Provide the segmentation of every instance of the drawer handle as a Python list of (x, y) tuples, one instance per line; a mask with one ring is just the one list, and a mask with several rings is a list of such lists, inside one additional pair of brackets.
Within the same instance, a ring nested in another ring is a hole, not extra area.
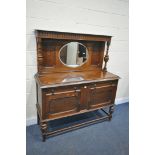
[(84, 86), (84, 88), (87, 88), (87, 86)]

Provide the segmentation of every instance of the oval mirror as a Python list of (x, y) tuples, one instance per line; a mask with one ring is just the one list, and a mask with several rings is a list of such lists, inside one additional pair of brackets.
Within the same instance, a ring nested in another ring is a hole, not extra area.
[(88, 51), (86, 47), (82, 44), (77, 42), (71, 42), (67, 44), (62, 47), (59, 52), (59, 57), (61, 62), (65, 65), (69, 67), (77, 67), (83, 65), (88, 59)]

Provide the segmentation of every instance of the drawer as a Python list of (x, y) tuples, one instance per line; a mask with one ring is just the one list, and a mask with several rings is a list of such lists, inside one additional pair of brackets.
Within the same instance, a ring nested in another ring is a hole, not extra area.
[(106, 82), (98, 82), (94, 83), (95, 87), (99, 88), (102, 87), (100, 88), (105, 87), (117, 86), (117, 83), (119, 82), (115, 81), (108, 81)]
[(113, 86), (117, 86), (117, 83), (119, 82), (115, 81), (106, 81), (102, 82), (95, 82), (89, 83), (78, 85), (78, 89), (82, 90), (80, 89), (85, 88), (92, 89), (99, 88), (97, 89), (101, 88), (104, 88)]
[(75, 97), (77, 95), (76, 91), (67, 91), (65, 92), (66, 91), (62, 92), (50, 93), (45, 94), (47, 95), (45, 96), (49, 98), (47, 99), (55, 99), (62, 98), (71, 97)]
[(80, 88), (79, 90), (80, 87), (75, 85), (70, 85), (72, 86), (63, 86), (51, 88), (49, 88), (43, 91), (45, 91), (45, 96), (52, 97), (50, 98), (55, 98), (56, 96), (56, 98), (68, 96), (73, 96), (77, 93), (75, 92), (80, 92)]
[[(78, 90), (80, 90), (80, 86), (78, 85), (72, 85), (68, 86), (62, 86), (54, 88), (53, 89), (55, 93), (59, 93), (68, 92), (74, 92), (76, 90), (80, 91)], [(52, 92), (52, 87), (51, 90)]]

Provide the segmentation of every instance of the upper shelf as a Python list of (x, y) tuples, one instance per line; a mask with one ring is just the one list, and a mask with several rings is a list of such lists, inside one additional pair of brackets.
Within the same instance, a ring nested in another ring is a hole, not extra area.
[(80, 40), (95, 41), (110, 41), (112, 36), (101, 35), (87, 34), (77, 33), (63, 32), (49, 31), (39, 30), (35, 30), (36, 37), (40, 38), (44, 38), (59, 39), (72, 40), (70, 39), (75, 40)]

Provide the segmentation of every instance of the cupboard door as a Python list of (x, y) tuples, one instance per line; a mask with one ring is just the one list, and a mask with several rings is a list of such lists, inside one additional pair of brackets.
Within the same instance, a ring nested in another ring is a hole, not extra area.
[(101, 108), (105, 106), (113, 104), (115, 99), (117, 85), (116, 84), (113, 84), (109, 85), (97, 86), (93, 88), (91, 88), (90, 98), (89, 107), (90, 109)]
[(59, 117), (68, 116), (66, 115), (71, 114), (79, 111), (79, 91), (74, 91), (74, 90), (72, 91), (60, 92), (52, 94), (46, 94), (46, 116), (52, 118), (50, 117), (56, 118), (54, 117)]

